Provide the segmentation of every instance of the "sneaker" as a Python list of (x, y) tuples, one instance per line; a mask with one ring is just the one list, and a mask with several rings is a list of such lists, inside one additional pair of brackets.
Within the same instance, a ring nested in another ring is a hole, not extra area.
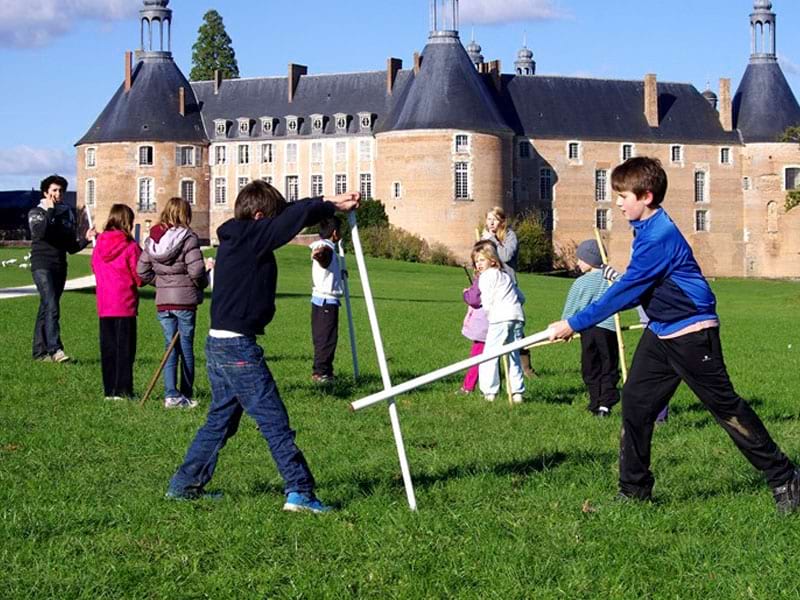
[(109, 401), (124, 401), (125, 399), (124, 397), (118, 396), (105, 396), (104, 400)]
[(787, 515), (798, 510), (800, 503), (800, 469), (795, 468), (791, 478), (787, 482), (780, 486), (773, 488), (773, 494), (776, 505), (777, 512), (781, 515)]
[(69, 361), (70, 357), (65, 354), (63, 350), (58, 350), (50, 356), (53, 362), (61, 363)]
[(595, 417), (600, 418), (606, 418), (610, 416), (610, 409), (606, 407), (601, 406), (597, 411), (593, 413)]
[(316, 514), (329, 512), (333, 510), (332, 507), (325, 505), (311, 493), (289, 492), (286, 497), (286, 501), (283, 507), (283, 511), (294, 512), (311, 512)]
[(488, 402), (494, 402), (496, 395), (494, 394), (484, 394), (484, 399)]
[(333, 376), (329, 375), (322, 375), (314, 373), (311, 378), (313, 382), (319, 385), (328, 385), (333, 384), (334, 380)]
[(524, 401), (523, 396), (524, 395), (520, 393), (516, 393), (512, 395), (512, 402), (515, 404), (522, 404)]
[(197, 401), (187, 398), (181, 395), (182, 396), (170, 397), (165, 398), (164, 403), (164, 407), (168, 409), (175, 408), (187, 408), (189, 409), (194, 408), (198, 405)]
[(624, 492), (620, 490), (615, 498), (616, 501), (622, 503), (648, 503), (652, 502), (652, 497), (651, 492), (647, 492), (643, 491), (639, 493)]

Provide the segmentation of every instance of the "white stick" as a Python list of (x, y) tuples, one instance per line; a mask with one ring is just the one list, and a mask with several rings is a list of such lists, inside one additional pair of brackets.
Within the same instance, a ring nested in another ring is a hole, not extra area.
[(469, 358), (421, 376), (351, 403), (351, 409), (356, 411), (380, 402), (388, 400), (422, 386), (452, 375), (476, 365), (492, 360), (509, 353), (543, 341), (549, 339), (550, 330), (548, 329), (500, 347), (493, 351)]
[(342, 273), (342, 277), (345, 305), (347, 314), (350, 344), (353, 363), (354, 379), (358, 379), (360, 374), (358, 360), (355, 334), (348, 280), (344, 247), (341, 241), (338, 244), (340, 273)]
[[(368, 314), (378, 361), (385, 390), (391, 389), (391, 381), (385, 356), (384, 349), (370, 285), (362, 249), (355, 214), (350, 212), (349, 217), (355, 254), (367, 307)], [(395, 402), (389, 396), (389, 413), (409, 507), (412, 511), (416, 511), (416, 501), (411, 477)]]
[[(91, 212), (88, 205), (84, 205), (84, 209), (87, 217), (87, 222), (90, 230), (94, 228), (93, 220), (91, 214)], [(96, 236), (92, 241), (92, 246), (95, 247), (96, 245)]]

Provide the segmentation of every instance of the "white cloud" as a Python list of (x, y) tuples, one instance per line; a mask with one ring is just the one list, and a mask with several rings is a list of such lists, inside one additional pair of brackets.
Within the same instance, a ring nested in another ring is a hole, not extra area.
[(784, 55), (779, 54), (778, 58), (781, 66), (784, 71), (788, 74), (795, 76), (800, 75), (800, 65), (799, 65)]
[(65, 34), (83, 20), (109, 22), (127, 18), (135, 14), (141, 6), (140, 0), (0, 0), (0, 47), (33, 47), (46, 45), (55, 37)]
[(0, 150), (0, 186), (25, 189), (29, 187), (38, 187), (39, 181), (50, 174), (57, 173), (73, 181), (76, 170), (76, 160), (74, 152), (53, 148), (36, 148), (28, 146), (19, 146)]
[(544, 20), (549, 20), (565, 18), (569, 15), (557, 6), (555, 0), (460, 0), (460, 17), (463, 24), (492, 24)]

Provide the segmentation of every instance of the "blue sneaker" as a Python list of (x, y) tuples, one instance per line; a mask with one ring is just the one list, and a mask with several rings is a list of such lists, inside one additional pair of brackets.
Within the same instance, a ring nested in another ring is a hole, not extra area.
[(283, 507), (283, 511), (294, 512), (310, 512), (318, 514), (333, 511), (332, 507), (325, 505), (311, 493), (289, 492), (286, 497), (286, 501)]

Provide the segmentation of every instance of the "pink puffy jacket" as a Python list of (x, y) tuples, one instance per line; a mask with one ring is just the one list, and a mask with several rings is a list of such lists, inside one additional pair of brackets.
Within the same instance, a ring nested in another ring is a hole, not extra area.
[(137, 273), (137, 262), (142, 251), (136, 242), (130, 239), (122, 231), (110, 230), (99, 235), (93, 253), (91, 263), (96, 279), (97, 308), (99, 317), (133, 317), (137, 315), (138, 303), (138, 287), (143, 284)]

